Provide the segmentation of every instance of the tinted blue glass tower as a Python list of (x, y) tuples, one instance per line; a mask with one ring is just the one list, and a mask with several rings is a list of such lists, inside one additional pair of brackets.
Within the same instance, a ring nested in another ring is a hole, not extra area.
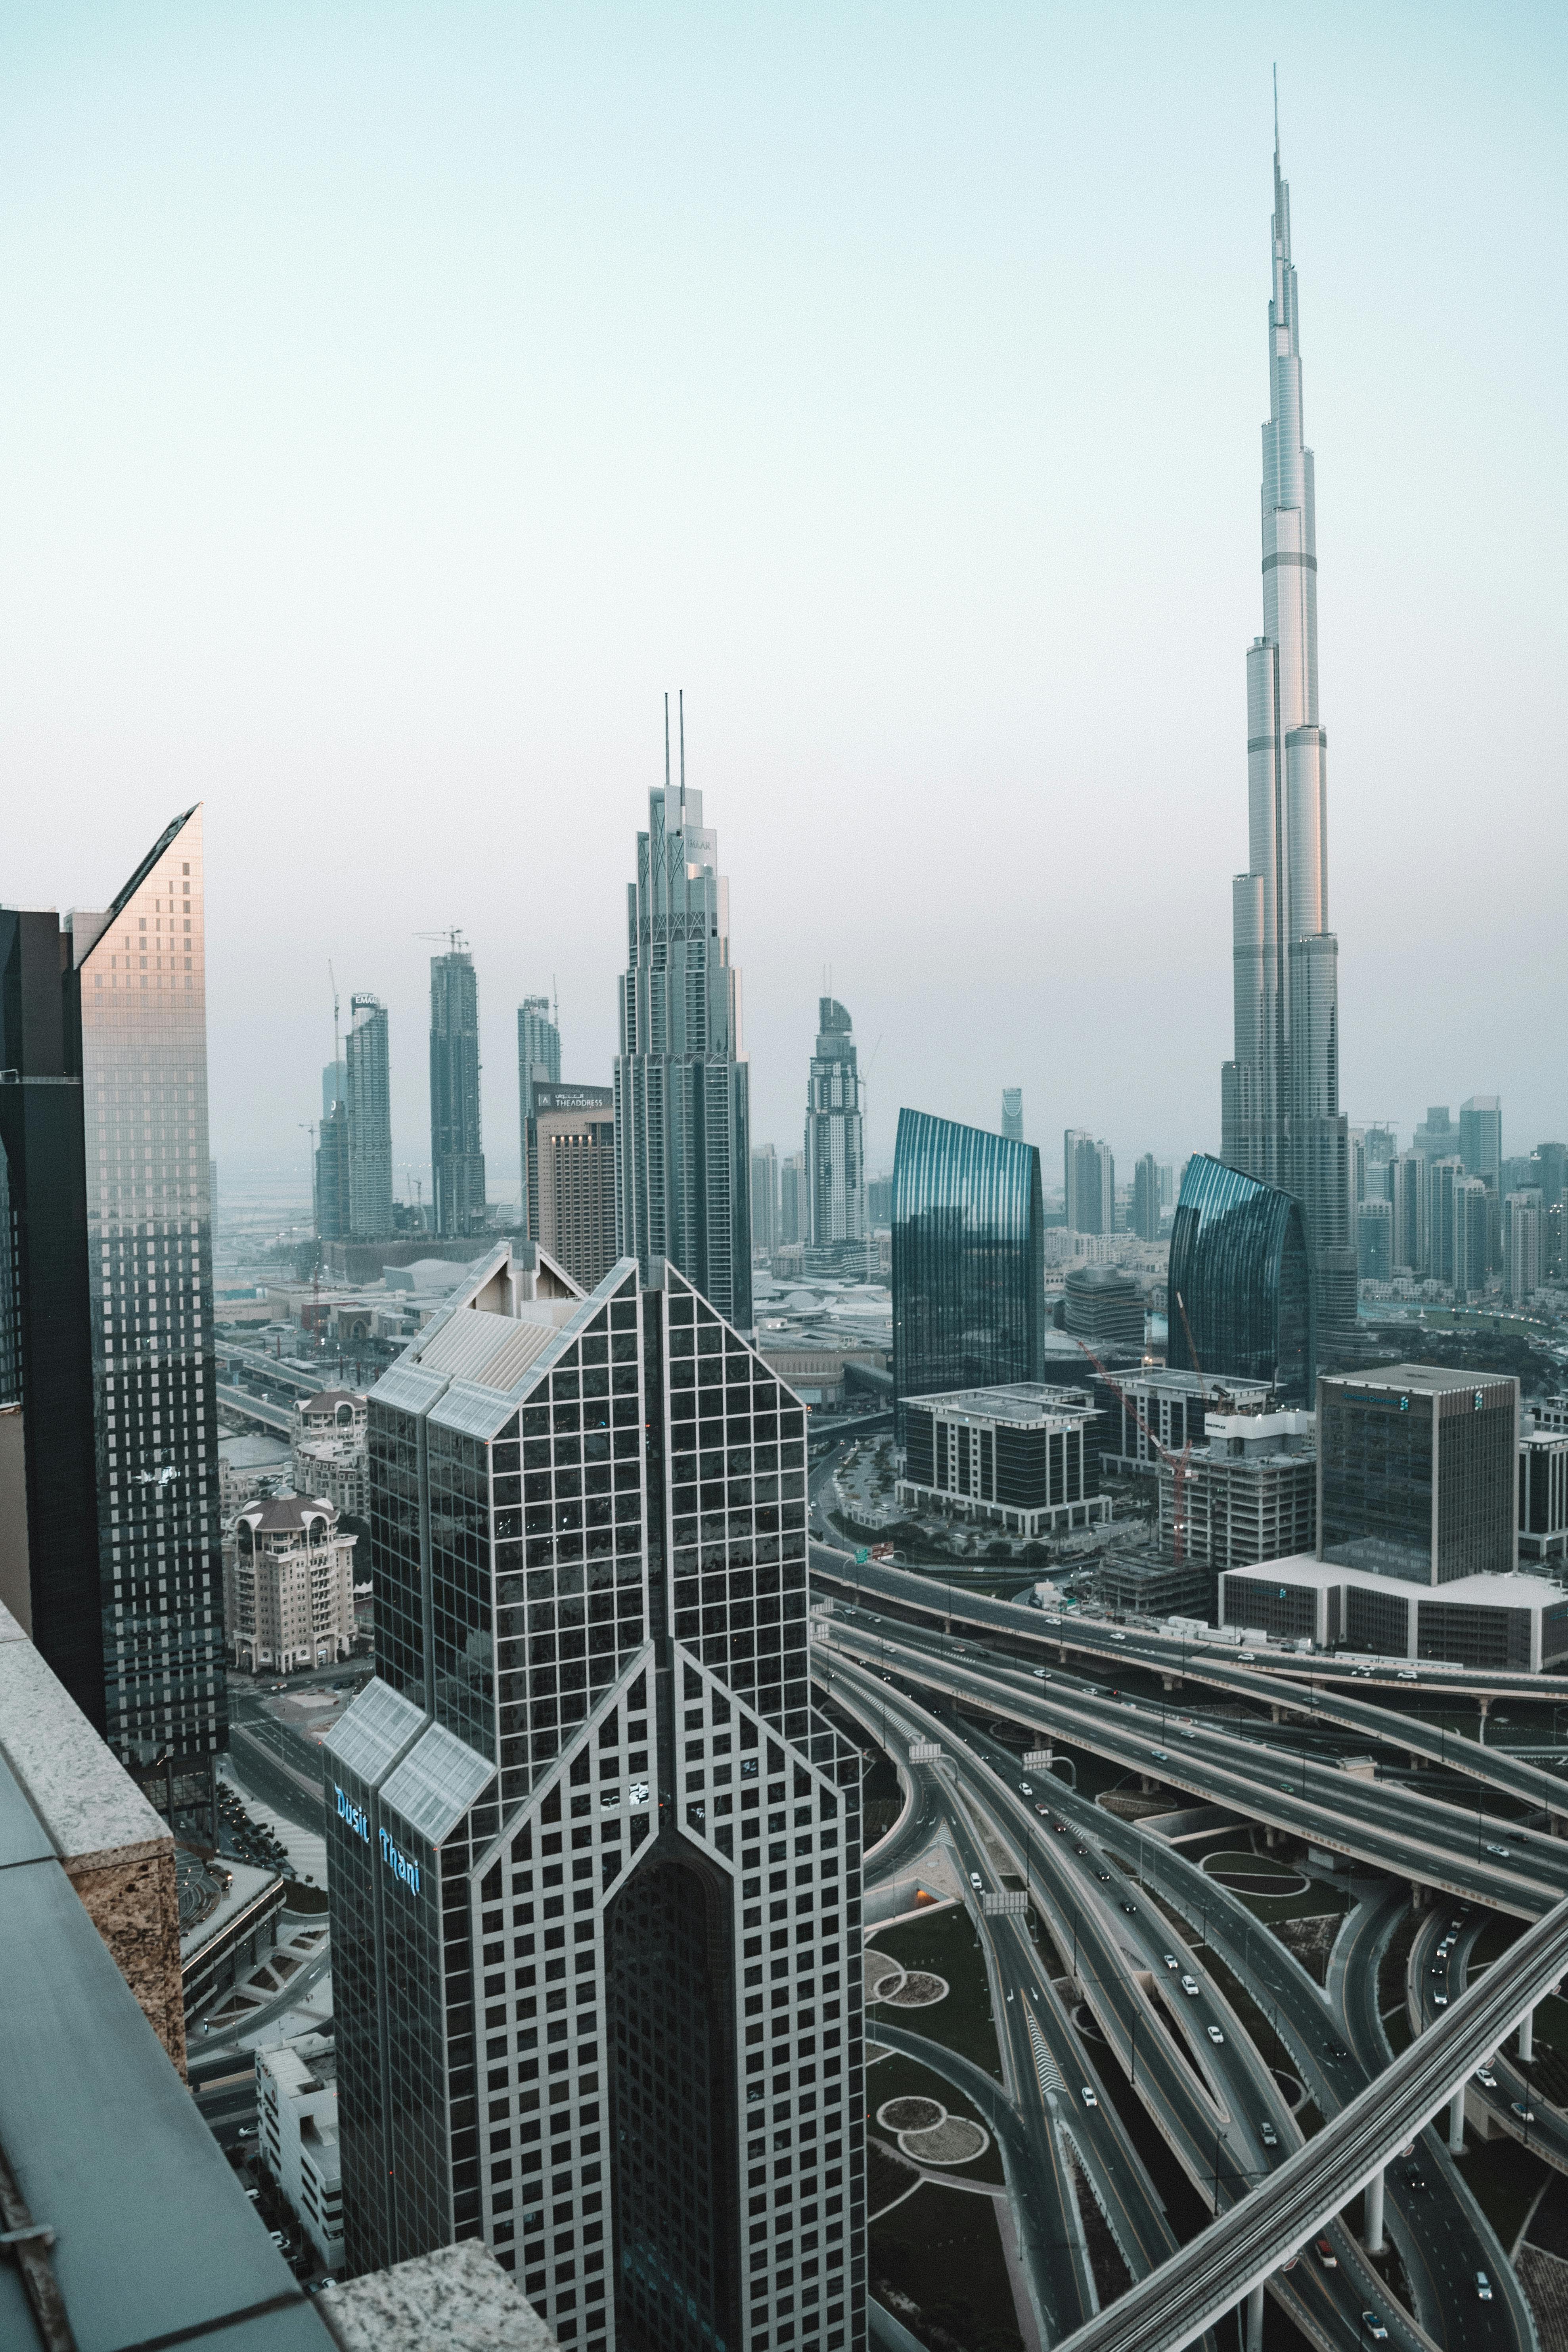
[(584, 2352), (859, 2352), (865, 2342), (858, 1758), (811, 1708), (807, 1654), (805, 1409), (673, 1266), (647, 1285), (626, 1258), (587, 1296), (534, 1245), (500, 1246), (372, 1392), (369, 1433), (378, 1673), (325, 1742), (346, 2260), (359, 2273), (469, 2237), (487, 2240), (563, 2346)]
[(1308, 1405), (1316, 1393), (1311, 1294), (1302, 1213), (1295, 1197), (1204, 1155), (1194, 1155), (1186, 1164), (1174, 1217), (1168, 1280), (1173, 1301), (1166, 1360), (1172, 1369), (1194, 1369), (1194, 1352), (1202, 1367), (1277, 1384), (1284, 1402)]
[(892, 1207), (894, 1398), (1040, 1380), (1044, 1362), (1044, 1213), (1038, 1155), (1037, 1148), (916, 1111), (901, 1109), (897, 1135)]

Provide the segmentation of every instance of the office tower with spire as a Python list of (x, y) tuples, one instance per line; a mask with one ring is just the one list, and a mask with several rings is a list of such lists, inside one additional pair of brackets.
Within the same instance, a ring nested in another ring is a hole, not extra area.
[(533, 1107), (534, 1089), (541, 1086), (558, 1086), (561, 1078), (561, 1047), (558, 1018), (552, 1014), (551, 1000), (541, 993), (524, 999), (518, 1012), (518, 1055), (522, 1182), (523, 1188), (520, 1223), (524, 1232), (537, 1238), (539, 1230), (530, 1193), (529, 1124)]
[(0, 1594), (83, 1711), (172, 1824), (216, 1839), (215, 1756), (227, 1746), (209, 1206), (202, 821), (197, 808), (174, 820), (103, 913), (0, 910), (0, 1335), (26, 1432), (16, 1490), (0, 1492), (8, 1537)]
[(348, 1231), (356, 1239), (381, 1239), (393, 1232), (393, 1175), (388, 1015), (376, 995), (357, 992), (351, 999), (352, 1024), (345, 1053), (345, 1095), (348, 1120)]
[(805, 1137), (810, 1244), (817, 1250), (831, 1250), (865, 1242), (866, 1220), (863, 1123), (851, 1017), (843, 1004), (826, 995), (819, 999), (819, 1027), (809, 1071)]
[(637, 835), (637, 879), (627, 887), (627, 970), (620, 983), (619, 1050), (615, 1067), (616, 1215), (621, 1254), (637, 1259), (646, 1280), (655, 1261), (668, 1258), (738, 1329), (752, 1327), (749, 1072), (742, 1045), (740, 974), (730, 961), (728, 883), (719, 873), (716, 832), (703, 826), (701, 793), (686, 788), (682, 704), (679, 784), (672, 784), (667, 697), (664, 785), (649, 792), (649, 828)]
[(1024, 1141), (1023, 1096), (1022, 1087), (1007, 1087), (1003, 1089), (1001, 1130), (1005, 1139), (1020, 1143)]
[(1269, 330), (1270, 419), (1263, 427), (1262, 571), (1264, 629), (1247, 654), (1250, 867), (1234, 881), (1235, 1054), (1222, 1075), (1222, 1158), (1231, 1167), (1292, 1193), (1301, 1205), (1310, 1265), (1319, 1360), (1331, 1365), (1355, 1336), (1356, 1255), (1351, 1226), (1348, 1124), (1339, 1107), (1336, 938), (1329, 925), (1326, 741), (1319, 709), (1314, 467), (1303, 434), (1297, 276), (1291, 258), (1289, 188), (1280, 173), (1276, 124)]
[(468, 2239), (489, 2242), (560, 2345), (591, 2352), (861, 2352), (866, 2341), (859, 1755), (813, 1706), (807, 1642), (806, 1415), (799, 1400), (673, 1267), (658, 1263), (647, 1285), (624, 1258), (587, 1296), (536, 1244), (503, 1243), (482, 1260), (376, 1387), (368, 1406), (377, 1674), (323, 1741), (345, 2254), (354, 2274)]
[(486, 1180), (481, 1129), (477, 980), (471, 954), (454, 930), (448, 952), (431, 958), (430, 1094), (432, 1176), (435, 1232), (445, 1237), (482, 1232), (487, 1221)]

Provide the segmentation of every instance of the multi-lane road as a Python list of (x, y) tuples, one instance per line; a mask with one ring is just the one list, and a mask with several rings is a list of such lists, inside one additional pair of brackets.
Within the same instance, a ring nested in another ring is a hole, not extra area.
[[(1133, 2288), (1106, 2313), (1081, 2321), (1085, 2345), (1190, 2343), (1243, 2275), (1264, 2278), (1301, 2332), (1326, 2347), (1365, 2344), (1370, 2309), (1406, 2352), (1533, 2352), (1534, 2326), (1510, 2265), (1447, 2152), (1445, 2124), (1455, 2087), (1568, 2170), (1568, 2119), (1544, 2108), (1538, 2084), (1524, 2120), (1525, 2076), (1498, 2046), (1568, 1951), (1568, 1845), (1552, 1832), (1568, 1818), (1564, 1783), (1525, 1760), (1384, 1706), (1321, 1658), (1242, 1662), (1103, 1626), (1054, 1625), (1045, 1614), (812, 1548), (815, 1582), (815, 1668), (872, 1730), (886, 1709), (888, 1742), (940, 1736), (947, 1754), (941, 1769), (902, 1768), (917, 1790), (886, 1853), (873, 1849), (868, 1872), (911, 1866), (940, 1806), (956, 1853), (980, 1832), (986, 1884), (1000, 1848), (1028, 1880), (1036, 1911), (1073, 1966), (1076, 2021), (1040, 1976), (1020, 1922), (985, 1920), (994, 1971), (1016, 1941), (1014, 1994), (1055, 2004), (1036, 2026), (1068, 2109), (1075, 2065), (1097, 2087), (1079, 2028), (1087, 2020), (1197, 2188), (1200, 2137), (1208, 2136), (1206, 2200), (1220, 2214), (1203, 2261), (1166, 2254), (1146, 2172), (1086, 2131), (1080, 2150), (1109, 2215), (1108, 2180), (1121, 2166)], [(986, 1736), (996, 1717), (1024, 1727), (1033, 1747), (1095, 1755), (1130, 1773), (1348, 1859), (1363, 1875), (1321, 1987), (1239, 1902), (1160, 1838), (1108, 1815)], [(1406, 2315), (1341, 2222), (1327, 2223), (1335, 2267), (1327, 2269), (1308, 2242), (1287, 2271), (1259, 2263), (1268, 2231), (1315, 2196), (1321, 2221), (1359, 2190), (1375, 2144), (1387, 2221), (1413, 2311)], [(1432, 1908), (1411, 1949), (1410, 2003), (1417, 2041), (1394, 2061), (1379, 2011), (1378, 1965), (1415, 1888)], [(1476, 1982), (1468, 1959), (1488, 1916), (1547, 1922)], [(1299, 2078), (1325, 2125), (1315, 2147), (1304, 2147), (1276, 2077), (1277, 2062)], [(1391, 1665), (1376, 1696), (1413, 1704), (1449, 1679)], [(1070, 2323), (1070, 2300), (1058, 2275), (1035, 2290), (1049, 2339)], [(1035, 2082), (1032, 2164), (1046, 2171), (1045, 2141), (1061, 2138)], [(1008, 2051), (1011, 2095), (1027, 2108), (1031, 2078)], [(1110, 2324), (1124, 2305), (1144, 2332), (1124, 2336)], [(1169, 2298), (1151, 2303), (1146, 2284), (1159, 2271)], [(1205, 1936), (1224, 1980), (1198, 1963)], [(1064, 1826), (1058, 1836), (1037, 1817), (1042, 1802)], [(1390, 2113), (1405, 2137), (1384, 2147)]]

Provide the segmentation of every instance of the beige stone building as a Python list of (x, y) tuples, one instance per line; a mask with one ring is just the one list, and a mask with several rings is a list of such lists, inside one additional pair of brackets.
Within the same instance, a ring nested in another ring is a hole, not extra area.
[(300, 1402), (296, 1408), (292, 1446), (292, 1480), (297, 1493), (328, 1499), (338, 1512), (363, 1518), (368, 1514), (367, 1403), (365, 1395), (342, 1390), (329, 1390)]
[(42, 1658), (15, 1617), (0, 1605), (0, 1750), (41, 1826), (40, 1857), (54, 1853), (129, 1988), (181, 2074), (185, 2071), (185, 2042), (174, 1841), (168, 1828)]
[(255, 1502), (241, 1511), (225, 1545), (225, 1630), (236, 1666), (242, 1672), (279, 1671), (331, 1664), (349, 1654), (354, 1635), (353, 1566), (356, 1538), (338, 1533), (339, 1510), (328, 1500), (296, 1495)]

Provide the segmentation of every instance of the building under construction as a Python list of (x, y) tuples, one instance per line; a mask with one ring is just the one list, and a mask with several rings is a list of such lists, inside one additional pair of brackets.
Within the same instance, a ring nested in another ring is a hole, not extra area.
[(1187, 1457), (1178, 1486), (1177, 1465), (1166, 1459), (1158, 1464), (1160, 1552), (1169, 1559), (1178, 1556), (1213, 1580), (1226, 1570), (1313, 1551), (1316, 1544), (1316, 1415), (1300, 1410), (1225, 1413), (1211, 1410), (1205, 1424), (1205, 1443)]

